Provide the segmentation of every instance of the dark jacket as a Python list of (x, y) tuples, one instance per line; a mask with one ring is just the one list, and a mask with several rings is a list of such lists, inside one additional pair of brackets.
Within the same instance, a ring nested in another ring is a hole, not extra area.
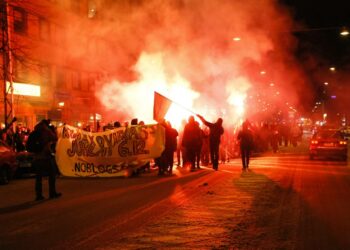
[(213, 123), (207, 121), (201, 116), (197, 115), (202, 121), (209, 129), (209, 138), (210, 144), (220, 144), (220, 140), (221, 136), (224, 132), (224, 130), (222, 126), (222, 123), (218, 120), (217, 122)]
[(200, 128), (196, 122), (189, 122), (189, 123), (185, 125), (182, 142), (182, 146), (186, 148), (196, 148), (200, 146), (202, 142), (202, 132)]

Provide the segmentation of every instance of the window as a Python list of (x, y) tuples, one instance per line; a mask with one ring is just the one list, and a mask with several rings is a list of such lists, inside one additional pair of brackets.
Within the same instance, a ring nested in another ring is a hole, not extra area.
[(13, 9), (14, 21), (14, 31), (18, 33), (26, 34), (27, 30), (27, 14), (23, 9), (16, 7)]
[(93, 91), (95, 86), (95, 75), (93, 74), (89, 74), (88, 79), (88, 89), (89, 91)]
[(14, 61), (14, 72), (15, 80), (21, 82), (26, 82), (28, 77), (28, 68), (24, 59), (22, 58), (16, 58)]
[(72, 88), (75, 89), (81, 89), (81, 80), (80, 73), (78, 72), (73, 71), (71, 76), (72, 84)]
[(47, 41), (51, 40), (50, 39), (50, 26), (48, 21), (44, 18), (40, 18), (39, 21), (39, 36), (42, 40)]
[(57, 68), (56, 73), (56, 87), (59, 88), (64, 88), (66, 87), (65, 80), (65, 76), (63, 68)]
[(40, 68), (40, 73), (41, 83), (44, 85), (50, 85), (51, 83), (51, 69), (50, 65), (42, 65)]
[(63, 28), (57, 25), (55, 25), (54, 30), (55, 30), (53, 34), (53, 37), (54, 43), (58, 45), (59, 46), (64, 46), (66, 40), (65, 33)]

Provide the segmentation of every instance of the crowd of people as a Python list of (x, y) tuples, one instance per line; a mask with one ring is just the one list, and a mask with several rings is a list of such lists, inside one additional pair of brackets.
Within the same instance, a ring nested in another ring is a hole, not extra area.
[[(224, 136), (223, 119), (219, 117), (215, 123), (209, 122), (202, 116), (197, 113), (195, 120), (195, 116), (190, 116), (186, 122), (185, 120), (181, 132), (172, 127), (171, 123), (165, 120), (159, 123), (165, 128), (165, 148), (160, 157), (154, 160), (154, 166), (158, 168), (158, 175), (172, 174), (174, 163), (174, 154), (176, 157), (176, 163), (177, 167), (187, 168), (192, 172), (204, 166), (212, 165), (212, 168), (217, 171), (220, 163), (228, 162), (231, 158), (235, 158), (241, 156), (242, 162), (242, 170), (249, 169), (249, 162), (252, 152), (263, 153), (272, 150), (275, 154), (281, 146), (286, 147), (290, 145), (296, 146), (302, 135), (302, 128), (296, 124), (289, 124), (284, 122), (278, 123), (264, 123), (258, 124), (247, 121), (243, 122), (241, 127), (237, 127), (226, 131)], [(56, 198), (61, 196), (61, 193), (56, 192), (55, 181), (58, 170), (55, 160), (55, 144), (57, 140), (56, 128), (51, 124), (50, 120), (43, 120), (36, 125), (33, 131), (23, 126), (15, 126), (16, 119), (14, 118), (8, 126), (0, 131), (0, 140), (9, 145), (17, 152), (26, 151), (32, 152), (35, 157), (33, 163), (36, 175), (35, 189), (36, 195), (36, 200), (40, 200), (44, 199), (42, 192), (42, 179), (44, 172), (48, 173), (49, 179), (49, 192), (50, 198)], [(128, 122), (122, 123), (118, 121), (101, 127), (98, 122), (97, 127), (97, 131), (105, 131), (111, 129), (136, 125), (144, 125), (145, 123), (135, 118)], [(34, 147), (30, 143), (31, 137), (36, 131), (39, 135), (39, 140), (41, 145), (41, 149), (31, 149)], [(142, 171), (150, 170), (151, 162), (149, 162), (144, 166), (135, 170), (134, 174), (138, 175)], [(92, 132), (91, 126), (86, 126), (84, 130)], [(201, 121), (202, 125), (197, 121)]]
[(56, 177), (58, 173), (58, 170), (55, 159), (55, 145), (57, 141), (57, 136), (56, 127), (52, 125), (50, 120), (45, 119), (41, 121), (35, 126), (33, 131), (23, 126), (16, 125), (16, 118), (13, 118), (10, 124), (0, 131), (0, 139), (3, 143), (17, 152), (27, 151), (31, 153), (32, 159), (32, 165), (35, 175), (35, 192), (36, 196), (35, 200), (40, 201), (46, 198), (42, 195), (42, 180), (44, 175), (48, 175), (49, 189), (49, 196), (51, 199), (60, 197), (62, 193), (56, 192)]
[(189, 167), (190, 171), (194, 171), (201, 168), (201, 164), (207, 165), (211, 162), (214, 170), (218, 170), (219, 160), (219, 148), (221, 135), (225, 132), (222, 125), (223, 120), (220, 118), (214, 123), (206, 121), (202, 116), (197, 114), (196, 116), (200, 119), (207, 128), (207, 129), (201, 128), (199, 122), (195, 120), (195, 116), (190, 116), (188, 120), (184, 125), (183, 131), (180, 133), (172, 127), (170, 123), (165, 121), (162, 123), (165, 128), (165, 150), (159, 159), (156, 159), (156, 163), (159, 167), (159, 175), (163, 175), (165, 172), (172, 173), (174, 162), (174, 153), (177, 157), (177, 166), (185, 168)]
[(31, 131), (30, 129), (24, 126), (20, 125), (15, 125), (17, 120), (14, 116), (10, 124), (4, 128), (0, 130), (0, 140), (4, 142), (7, 145), (13, 148), (13, 150), (17, 152), (21, 152), (26, 150), (26, 142)]
[[(247, 120), (242, 123), (242, 125), (235, 128), (224, 133), (222, 117), (214, 123), (207, 122), (201, 115), (196, 115), (202, 122), (202, 128), (194, 116), (190, 116), (188, 120), (183, 127), (183, 131), (176, 131), (176, 133), (167, 133), (166, 140), (173, 142), (170, 150), (167, 155), (171, 155), (171, 160), (168, 167), (160, 168), (159, 173), (161, 175), (167, 172), (171, 173), (174, 161), (173, 158), (174, 153), (177, 155), (177, 167), (188, 167), (192, 171), (211, 164), (214, 170), (218, 170), (219, 162), (224, 163), (233, 158), (242, 157), (242, 169), (246, 171), (249, 167), (249, 160), (252, 153), (260, 154), (270, 151), (277, 153), (280, 147), (297, 146), (301, 139), (303, 134), (303, 128), (297, 124), (284, 122), (276, 123), (252, 123)], [(165, 127), (167, 128), (166, 122)]]

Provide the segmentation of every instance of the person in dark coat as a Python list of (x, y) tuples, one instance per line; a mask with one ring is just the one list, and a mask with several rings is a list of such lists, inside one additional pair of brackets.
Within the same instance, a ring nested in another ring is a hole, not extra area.
[(190, 162), (191, 167), (191, 171), (195, 170), (196, 157), (196, 153), (198, 148), (201, 144), (202, 143), (201, 130), (199, 126), (196, 122), (194, 118), (194, 116), (190, 116), (187, 124), (185, 125), (184, 130), (182, 141), (182, 145), (185, 149), (186, 153), (186, 161)]
[(214, 170), (218, 170), (219, 160), (219, 152), (220, 140), (221, 136), (224, 132), (223, 125), (222, 127), (223, 119), (219, 117), (215, 123), (207, 122), (201, 115), (197, 114), (197, 115), (206, 126), (209, 127), (209, 145), (211, 161)]
[(242, 124), (242, 130), (238, 133), (237, 138), (238, 139), (240, 143), (240, 147), (242, 162), (242, 170), (245, 170), (249, 168), (249, 166), (250, 154), (253, 147), (253, 135), (250, 129), (249, 128), (249, 123), (250, 122), (246, 121)]
[(56, 192), (56, 167), (53, 163), (53, 154), (54, 154), (52, 146), (57, 140), (57, 136), (54, 132), (50, 127), (48, 120), (43, 120), (35, 126), (34, 131), (38, 131), (40, 143), (42, 145), (40, 151), (34, 153), (34, 157), (33, 164), (35, 171), (36, 176), (35, 179), (35, 187), (36, 199), (37, 201), (45, 199), (42, 193), (42, 178), (46, 170), (48, 172), (49, 184), (49, 196), (51, 199), (60, 197), (61, 193)]
[(203, 143), (204, 133), (202, 129), (201, 130), (199, 124), (196, 120), (196, 124), (200, 130), (200, 139), (198, 143), (198, 145), (196, 145), (195, 152), (196, 150), (195, 154), (195, 158), (196, 164), (197, 169), (200, 169), (201, 153)]
[(177, 147), (177, 142), (178, 132), (176, 129), (172, 128), (172, 126), (170, 122), (167, 122), (165, 130), (166, 141), (165, 142), (165, 149), (166, 161), (167, 167), (169, 174), (172, 174), (172, 172), (174, 161), (174, 152), (176, 151)]

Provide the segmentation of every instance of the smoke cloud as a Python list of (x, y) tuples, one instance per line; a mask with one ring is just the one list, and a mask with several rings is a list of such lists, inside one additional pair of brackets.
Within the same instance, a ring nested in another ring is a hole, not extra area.
[[(164, 1), (160, 0), (134, 1), (112, 1), (108, 4), (104, 1), (95, 0), (90, 2), (90, 9), (96, 10), (96, 15), (85, 23), (72, 26), (67, 33), (71, 41), (77, 41), (76, 34), (84, 31), (92, 37), (98, 37), (97, 41), (105, 41), (106, 46), (91, 54), (90, 61), (85, 62), (89, 67), (114, 73), (100, 80), (96, 89), (96, 95), (106, 110), (105, 117), (111, 121), (126, 120), (136, 117), (147, 122), (152, 122), (153, 100), (153, 91), (157, 91), (194, 112), (202, 114), (210, 121), (214, 121), (219, 117), (223, 117), (226, 124), (233, 124), (242, 119), (262, 116), (283, 110), (297, 107), (299, 101), (312, 98), (308, 90), (304, 75), (293, 55), (296, 42), (290, 34), (293, 24), (292, 20), (287, 9), (273, 0), (258, 1), (254, 0), (239, 1), (223, 0), (184, 0)], [(73, 43), (67, 48), (72, 58), (78, 59), (86, 53), (79, 44)], [(183, 119), (191, 113), (178, 106), (176, 114), (172, 115), (172, 119)], [(85, 41), (92, 46), (91, 41)]]

